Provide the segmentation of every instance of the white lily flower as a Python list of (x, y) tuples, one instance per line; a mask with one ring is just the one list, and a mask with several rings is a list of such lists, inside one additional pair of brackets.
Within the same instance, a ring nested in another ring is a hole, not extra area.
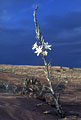
[(39, 46), (35, 49), (37, 50), (33, 53), (37, 53), (37, 57), (38, 56), (42, 53), (42, 48), (43, 47)]
[(51, 48), (49, 48), (53, 45), (49, 45), (47, 41), (46, 44), (44, 41), (44, 45), (45, 49), (47, 49), (51, 50)]
[(36, 49), (37, 48), (38, 48), (37, 42), (35, 42), (34, 46), (33, 44), (32, 50)]
[(48, 52), (47, 51), (43, 51), (42, 54), (45, 56), (47, 56)]

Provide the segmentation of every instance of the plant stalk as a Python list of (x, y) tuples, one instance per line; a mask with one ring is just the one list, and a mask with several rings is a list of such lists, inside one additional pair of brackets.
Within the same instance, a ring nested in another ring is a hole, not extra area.
[[(61, 105), (59, 103), (58, 98), (57, 98), (52, 86), (52, 81), (51, 83), (50, 77), (49, 66), (46, 60), (46, 57), (43, 55), (41, 55), (42, 58), (44, 62), (45, 68), (47, 75), (46, 73), (47, 82), (48, 80), (50, 90), (52, 95), (53, 95), (55, 105), (59, 115), (62, 117), (63, 117), (63, 113)], [(36, 6), (36, 7), (33, 14), (34, 18), (35, 25), (36, 29), (36, 36), (37, 34), (40, 36), (36, 37), (38, 41), (40, 44), (41, 46), (41, 33), (38, 25), (37, 25), (36, 12), (38, 8), (38, 6)]]

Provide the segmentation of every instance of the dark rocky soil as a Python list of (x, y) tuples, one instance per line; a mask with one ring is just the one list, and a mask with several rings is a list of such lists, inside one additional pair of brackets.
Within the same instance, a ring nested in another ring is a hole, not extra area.
[[(54, 111), (49, 114), (44, 114), (43, 112), (51, 110), (54, 110), (55, 108), (47, 104), (43, 101), (27, 95), (28, 96), (17, 95), (19, 94), (14, 94), (11, 92), (2, 91), (0, 88), (0, 120), (81, 120), (81, 68), (74, 68), (60, 67), (56, 66), (51, 68), (51, 78), (53, 85), (54, 89), (55, 87), (56, 89), (57, 94), (59, 91), (60, 95), (60, 101), (64, 111), (65, 111), (65, 118), (59, 118), (56, 113), (55, 111)], [(24, 80), (27, 78), (32, 76), (33, 77), (37, 78), (41, 83), (42, 84), (48, 84), (48, 83), (45, 77), (44, 71), (44, 67), (38, 66), (24, 66), (6, 65), (0, 65), (0, 82), (4, 82), (10, 84), (16, 85), (20, 85), (23, 84)], [(58, 83), (58, 88), (57, 90), (56, 83)], [(42, 105), (39, 104), (43, 103), (42, 104)]]

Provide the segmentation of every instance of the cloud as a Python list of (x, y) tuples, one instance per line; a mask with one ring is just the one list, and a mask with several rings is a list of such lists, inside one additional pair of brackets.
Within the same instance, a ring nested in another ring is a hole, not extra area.
[(57, 38), (58, 39), (66, 40), (71, 41), (81, 40), (81, 27), (77, 27), (79, 28), (76, 28), (72, 30), (68, 30), (60, 32)]
[(26, 29), (26, 28), (28, 29), (32, 25), (33, 17), (33, 12), (34, 8), (36, 5), (36, 3), (40, 3), (38, 4), (42, 3), (37, 1), (39, 0), (34, 0), (32, 3), (32, 0), (23, 0), (25, 1), (21, 0), (6, 0), (8, 1), (4, 0), (4, 1), (1, 0), (0, 3), (0, 28), (4, 27), (2, 28), (20, 29), (18, 28)]
[(68, 14), (68, 15), (61, 19), (61, 24), (59, 26), (64, 29), (74, 29), (81, 26), (81, 12), (77, 12), (79, 11), (76, 12), (72, 12)]
[(19, 45), (27, 44), (31, 44), (31, 40), (33, 39), (32, 35), (33, 37), (33, 33), (31, 36), (31, 31), (30, 30), (16, 29), (7, 29), (3, 28), (5, 29), (0, 29), (0, 45), (6, 45), (10, 46)]
[(27, 11), (31, 8), (33, 8), (31, 6), (36, 2), (32, 2), (32, 0), (23, 0), (25, 1), (21, 0), (6, 0), (8, 1), (4, 0), (4, 1), (1, 0), (0, 3), (0, 18), (6, 19), (8, 17), (6, 16), (11, 16), (11, 17), (15, 16), (18, 17), (18, 15), (22, 14)]
[[(2, 0), (2, 12), (0, 12), (1, 16), (0, 17), (0, 28), (3, 28), (6, 32), (2, 32), (2, 34), (5, 33), (7, 36), (7, 34), (11, 34), (13, 36), (18, 36), (19, 33), (20, 35), (20, 37), (27, 33), (28, 31), (28, 34), (31, 34), (31, 31), (35, 30), (34, 29), (33, 14), (32, 16), (33, 12), (36, 2), (42, 5), (47, 1), (43, 0), (40, 1), (36, 0), (37, 1), (32, 2), (32, 0), (24, 0), (24, 3), (23, 0), (11, 0), (13, 1), (9, 0), (8, 1), (4, 0), (4, 3)], [(50, 38), (53, 41), (63, 40), (63, 41), (68, 39), (69, 40), (77, 39), (81, 39), (81, 34), (80, 36), (81, 28), (81, 12), (79, 11), (70, 12), (67, 14), (63, 16), (56, 16), (53, 14), (49, 15), (44, 17), (44, 15), (44, 13), (42, 16), (42, 13), (44, 9), (42, 10), (41, 8), (41, 13), (39, 8), (39, 10), (40, 14), (41, 16), (40, 16), (39, 25), (43, 34), (47, 41), (49, 41)], [(50, 3), (54, 1), (48, 0), (47, 3)], [(21, 29), (25, 31), (23, 32), (19, 30), (21, 30)], [(4, 10), (4, 6), (6, 6), (5, 8)], [(15, 39), (17, 38), (12, 37)], [(0, 5), (1, 7), (1, 3)], [(37, 17), (39, 17), (38, 15)], [(44, 18), (43, 20), (43, 16)], [(2, 18), (2, 22), (1, 20)], [(19, 31), (17, 31), (18, 29)], [(16, 34), (15, 32), (16, 30)]]
[(45, 19), (43, 19), (44, 22), (42, 26), (44, 28), (42, 28), (45, 34), (47, 35), (48, 32), (49, 39), (50, 38), (53, 40), (57, 39), (56, 40), (56, 41), (61, 40), (66, 41), (66, 40), (70, 41), (71, 39), (71, 41), (76, 39), (77, 40), (81, 40), (81, 12), (79, 11), (75, 12), (71, 12), (64, 16), (55, 16), (53, 15), (45, 17)]

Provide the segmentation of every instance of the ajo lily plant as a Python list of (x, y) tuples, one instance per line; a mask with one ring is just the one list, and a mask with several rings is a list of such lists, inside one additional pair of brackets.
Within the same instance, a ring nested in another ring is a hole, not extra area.
[(49, 89), (53, 97), (54, 101), (58, 114), (62, 117), (63, 117), (63, 113), (61, 105), (60, 106), (59, 102), (58, 98), (57, 98), (52, 86), (52, 81), (51, 83), (50, 75), (49, 64), (47, 62), (46, 57), (48, 54), (48, 50), (51, 50), (51, 46), (53, 45), (49, 45), (48, 42), (45, 42), (43, 36), (41, 34), (40, 29), (37, 23), (36, 14), (38, 7), (37, 5), (36, 7), (33, 14), (34, 18), (35, 25), (36, 31), (36, 37), (37, 41), (35, 43), (32, 48), (32, 50), (36, 50), (35, 51), (34, 53), (38, 55), (36, 56), (41, 56), (44, 62), (46, 77), (49, 84)]

